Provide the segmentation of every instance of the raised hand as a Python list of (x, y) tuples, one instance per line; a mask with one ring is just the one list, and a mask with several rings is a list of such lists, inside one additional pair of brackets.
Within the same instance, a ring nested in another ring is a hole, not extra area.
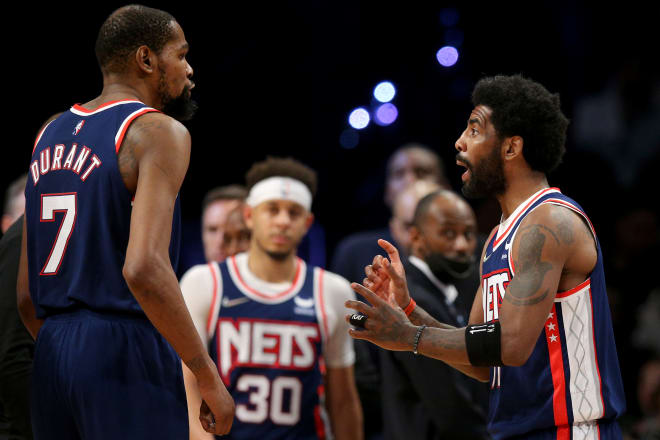
[(389, 260), (379, 255), (374, 258), (373, 263), (365, 268), (365, 273), (367, 277), (364, 280), (364, 285), (381, 298), (391, 304), (404, 308), (410, 303), (410, 297), (406, 281), (404, 268), (397, 249), (392, 244), (385, 240), (381, 239), (377, 242), (388, 254)]
[[(352, 283), (351, 287), (369, 302), (371, 306), (359, 301), (350, 300), (345, 303), (346, 307), (357, 311), (367, 317), (363, 330), (349, 329), (349, 334), (356, 339), (363, 339), (373, 343), (385, 349), (396, 351), (412, 351), (413, 342), (417, 329), (408, 319), (403, 311), (399, 306), (391, 304), (364, 286), (357, 283)], [(350, 324), (350, 315), (346, 315), (346, 319)]]

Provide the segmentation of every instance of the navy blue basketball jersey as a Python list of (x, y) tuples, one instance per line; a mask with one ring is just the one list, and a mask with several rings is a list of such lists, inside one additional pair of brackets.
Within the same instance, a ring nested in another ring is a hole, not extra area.
[(600, 426), (612, 423), (625, 411), (625, 400), (616, 350), (606, 289), (601, 250), (592, 225), (580, 206), (555, 188), (547, 188), (536, 193), (520, 205), (499, 228), (487, 245), (483, 263), (482, 279), (484, 319), (486, 323), (499, 320), (499, 311), (506, 289), (516, 271), (510, 250), (519, 226), (525, 217), (541, 204), (554, 204), (574, 211), (584, 219), (593, 233), (597, 248), (597, 263), (589, 277), (584, 282), (565, 292), (558, 292), (541, 333), (530, 357), (524, 365), (519, 367), (491, 367), (491, 389), (489, 411), (489, 430), (495, 439), (499, 439), (546, 430), (553, 432), (552, 438), (560, 440), (599, 438)]
[(323, 317), (322, 269), (309, 267), (299, 258), (295, 278), (290, 287), (274, 296), (264, 294), (243, 281), (234, 256), (220, 264), (212, 263), (212, 272), (222, 291), (221, 299), (215, 292), (208, 324), (214, 328), (209, 344), (209, 352), (217, 365), (221, 376), (236, 404), (236, 415), (229, 437), (233, 439), (325, 439), (328, 424), (324, 406), (323, 372), (324, 368), (322, 356), (323, 343), (328, 333)]
[[(37, 314), (41, 318), (67, 310), (79, 308), (101, 311), (143, 313), (127, 286), (122, 274), (129, 234), (132, 205), (132, 196), (125, 186), (119, 171), (117, 155), (130, 124), (138, 117), (146, 113), (157, 111), (133, 99), (107, 103), (92, 111), (77, 105), (50, 122), (37, 137), (33, 151), (25, 193), (28, 261), (30, 290)], [(172, 263), (175, 268), (178, 258), (180, 221), (179, 202), (177, 197), (174, 213), (170, 252)]]

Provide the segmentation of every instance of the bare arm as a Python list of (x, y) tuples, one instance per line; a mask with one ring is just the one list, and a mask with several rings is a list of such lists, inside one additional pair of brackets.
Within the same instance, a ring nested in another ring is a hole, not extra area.
[[(440, 322), (435, 319), (418, 305), (409, 316), (410, 321), (416, 326), (423, 325), (448, 330), (457, 329), (456, 327)], [(460, 371), (466, 375), (482, 382), (488, 382), (490, 375), (489, 367), (482, 367), (446, 362), (447, 364)], [(482, 290), (480, 285), (475, 296), (469, 319), (469, 324), (474, 324), (483, 322), (483, 318), (482, 303), (481, 299), (482, 295)]]
[(339, 368), (327, 368), (327, 406), (334, 435), (337, 440), (361, 440), (363, 437), (363, 422), (362, 411), (356, 388), (353, 370), (353, 366)]
[[(501, 338), (501, 360), (505, 365), (518, 366), (525, 363), (532, 351), (550, 311), (567, 258), (575, 251), (575, 243), (560, 240), (559, 235), (565, 235), (566, 229), (572, 230), (578, 227), (578, 219), (565, 216), (558, 217), (551, 215), (551, 206), (542, 206), (527, 216), (521, 225), (513, 245), (513, 260), (517, 271), (507, 288), (499, 316), (502, 329)], [(348, 306), (368, 316), (364, 331), (350, 330), (350, 336), (371, 341), (384, 348), (392, 350), (412, 350), (417, 329), (406, 317), (399, 307), (395, 307), (361, 285), (353, 283), (352, 287), (370, 302), (373, 307), (357, 302), (347, 302)], [(451, 364), (470, 365), (465, 344), (465, 329), (426, 328), (419, 341), (418, 352)], [(388, 274), (396, 284), (406, 283), (391, 269)], [(472, 321), (478, 311), (473, 305)], [(383, 267), (388, 268), (389, 264), (385, 258)]]
[(26, 223), (23, 217), (21, 245), (21, 251), (18, 270), (17, 281), (17, 305), (19, 314), (23, 323), (33, 338), (36, 340), (39, 331), (44, 321), (37, 318), (35, 308), (30, 295), (28, 274), (27, 245)]
[[(569, 237), (585, 227), (581, 220), (567, 209), (550, 205), (542, 205), (527, 216), (520, 226), (512, 247), (512, 256), (516, 272), (507, 288), (499, 313), (502, 335), (502, 361), (508, 365), (522, 365), (527, 361), (550, 313), (563, 274), (567, 269), (566, 261), (574, 255), (584, 252), (585, 248), (594, 252), (579, 259), (586, 267), (578, 282), (583, 281), (594, 265), (597, 257), (594, 249), (590, 249), (588, 241), (575, 241), (565, 238), (569, 230)], [(584, 234), (588, 240), (593, 241), (592, 236)]]
[(199, 390), (196, 377), (184, 363), (182, 363), (182, 368), (186, 393), (188, 408), (189, 426), (190, 440), (213, 440), (214, 436), (204, 430), (199, 422), (200, 411), (200, 407), (202, 403), (202, 399)]
[(175, 201), (189, 163), (190, 137), (184, 126), (163, 114), (151, 113), (141, 117), (130, 127), (120, 153), (120, 169), (129, 187), (132, 175), (136, 177), (136, 184), (129, 239), (123, 273), (129, 288), (149, 319), (175, 350), (197, 379), (201, 394), (211, 408), (213, 415), (207, 413), (205, 429), (216, 434), (224, 434), (230, 430), (234, 409), (233, 401), (220, 380), (215, 365), (209, 356), (198, 335), (182, 297), (178, 282), (170, 262), (169, 247)]
[[(380, 256), (375, 257), (372, 265), (365, 268), (366, 277), (364, 281), (365, 286), (375, 290), (381, 298), (387, 298), (389, 303), (395, 306), (405, 307), (411, 300), (405, 280), (405, 272), (396, 248), (385, 240), (379, 243), (388, 254), (390, 261)], [(427, 313), (421, 306), (417, 305), (408, 318), (416, 326), (424, 325), (445, 330), (457, 330), (453, 326), (440, 322)], [(484, 382), (489, 381), (489, 368), (450, 362), (445, 360), (446, 363), (472, 378)], [(470, 314), (470, 324), (483, 322), (483, 314), (481, 298), (482, 294), (481, 286), (478, 287)]]

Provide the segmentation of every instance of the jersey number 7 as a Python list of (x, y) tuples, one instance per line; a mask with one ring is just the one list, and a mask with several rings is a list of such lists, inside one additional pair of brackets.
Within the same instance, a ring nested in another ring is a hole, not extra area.
[(40, 275), (55, 275), (58, 271), (67, 248), (68, 242), (76, 222), (77, 202), (77, 193), (61, 193), (57, 194), (42, 194), (41, 199), (40, 222), (55, 222), (55, 213), (64, 212), (64, 216), (61, 223), (53, 245)]

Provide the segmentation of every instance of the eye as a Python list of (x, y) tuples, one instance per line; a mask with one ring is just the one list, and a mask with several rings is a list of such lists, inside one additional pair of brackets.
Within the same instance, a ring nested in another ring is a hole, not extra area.
[(453, 239), (456, 237), (456, 233), (454, 230), (450, 229), (445, 229), (441, 231), (441, 235), (448, 239)]
[(477, 129), (473, 127), (473, 128), (470, 129), (470, 134), (473, 135), (473, 136), (478, 134), (479, 133)]

